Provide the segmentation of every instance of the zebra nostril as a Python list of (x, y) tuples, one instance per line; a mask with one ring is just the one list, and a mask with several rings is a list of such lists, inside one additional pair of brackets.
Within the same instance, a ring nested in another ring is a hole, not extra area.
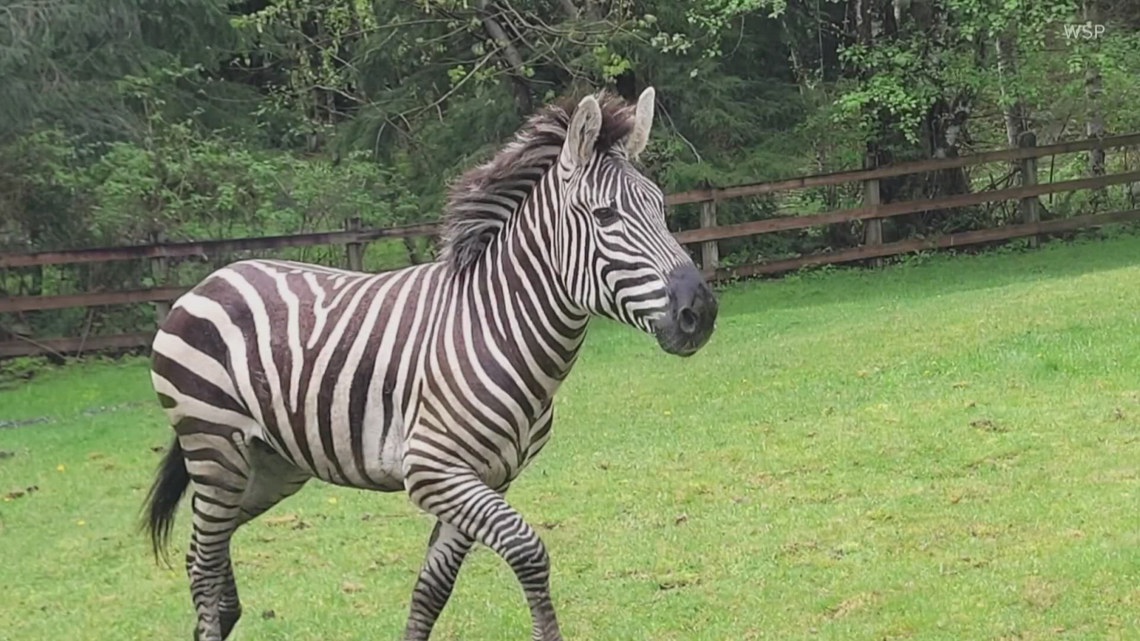
[(697, 315), (691, 307), (684, 307), (678, 314), (678, 325), (682, 332), (686, 334), (691, 334), (696, 330), (698, 321)]

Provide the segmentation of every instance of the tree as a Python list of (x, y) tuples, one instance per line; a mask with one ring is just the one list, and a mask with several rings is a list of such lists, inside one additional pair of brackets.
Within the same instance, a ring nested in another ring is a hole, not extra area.
[(0, 145), (39, 125), (58, 126), (102, 139), (137, 135), (143, 125), (122, 87), (125, 80), (132, 76), (147, 78), (162, 85), (166, 106), (188, 112), (209, 106), (199, 99), (200, 71), (216, 64), (237, 43), (227, 21), (225, 0), (32, 0), (7, 6), (0, 15), (0, 110), (6, 117), (0, 121)]

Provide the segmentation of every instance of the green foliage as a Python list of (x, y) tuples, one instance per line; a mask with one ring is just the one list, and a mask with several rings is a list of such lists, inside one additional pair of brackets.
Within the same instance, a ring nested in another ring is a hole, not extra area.
[[(724, 39), (731, 32), (736, 30), (737, 22), (749, 14), (764, 11), (769, 18), (778, 18), (787, 10), (788, 0), (704, 0), (688, 4), (684, 14), (687, 22), (693, 29), (687, 33), (659, 31), (652, 36), (651, 43), (664, 52), (686, 54), (695, 48), (700, 49), (700, 56), (706, 58), (716, 58), (724, 55)], [(700, 72), (695, 66), (692, 72), (694, 76)], [(654, 23), (650, 21), (645, 27)]]
[[(869, 151), (882, 163), (1007, 146), (1006, 115), (1014, 114), (1045, 143), (1080, 136), (1096, 121), (1109, 134), (1140, 130), (1140, 10), (1103, 2), (1003, 0), (879, 3), (844, 0), (617, 0), (510, 0), (269, 0), (252, 4), (220, 0), (44, 0), (0, 10), (0, 209), (0, 251), (17, 251), (334, 229), (357, 215), (370, 227), (436, 219), (449, 182), (508, 138), (532, 110), (552, 99), (605, 86), (632, 97), (650, 83), (658, 88), (658, 118), (644, 162), (647, 172), (669, 192), (860, 167)], [(13, 270), (0, 275), (2, 294), (48, 294), (158, 283), (146, 264), (121, 264), (40, 270)], [(720, 243), (726, 265), (845, 247), (861, 242), (862, 226), (848, 225)], [(720, 203), (721, 224), (856, 206), (862, 197), (858, 185), (839, 189), (809, 189), (777, 197)], [(146, 306), (87, 314), (80, 309), (0, 319), (0, 328), (16, 326), (67, 333), (150, 322)], [(1008, 223), (1010, 211), (975, 208), (944, 215), (902, 217), (885, 226), (890, 239)], [(992, 169), (883, 182), (884, 199), (930, 198), (989, 185)], [(1046, 200), (1051, 216), (1129, 205), (1118, 190)], [(431, 256), (427, 242), (370, 247), (368, 265), (390, 267)], [(187, 282), (230, 256), (215, 256), (206, 263), (176, 263), (172, 277)], [(1087, 158), (1060, 158), (1051, 175), (1077, 177), (1088, 173)], [(333, 263), (342, 260), (340, 250), (317, 248), (275, 254)], [(1064, 27), (1095, 20), (1106, 27), (1098, 39), (1067, 37)], [(677, 230), (698, 225), (697, 207), (672, 210), (669, 224)], [(1110, 154), (1108, 165), (1122, 168), (1129, 159)]]
[[(155, 116), (148, 135), (140, 142), (115, 142), (95, 148), (75, 142), (57, 130), (46, 129), (19, 139), (0, 159), (0, 164), (24, 167), (23, 179), (8, 186), (14, 195), (0, 214), (0, 241), (9, 247), (30, 245), (37, 249), (143, 244), (148, 242), (272, 235), (343, 228), (347, 219), (359, 217), (365, 226), (380, 227), (419, 221), (422, 207), (393, 172), (356, 153), (346, 156), (337, 164), (280, 153), (260, 151), (215, 135), (201, 135), (188, 123), (167, 124)], [(136, 289), (176, 281), (191, 282), (233, 257), (216, 256), (206, 265), (182, 262), (170, 274), (154, 275), (146, 264), (124, 263), (81, 264), (49, 270), (15, 269), (0, 274), (0, 291), (17, 295), (57, 295), (103, 289)], [(6, 318), (0, 316), (0, 328), (17, 324), (31, 328), (35, 334), (77, 336), (90, 332), (126, 332), (150, 325), (154, 315), (144, 305), (100, 309), (51, 311)]]
[[(383, 226), (413, 220), (417, 205), (388, 170), (354, 153), (335, 164), (278, 153), (261, 152), (216, 136), (201, 136), (188, 123), (154, 123), (150, 134), (141, 143), (114, 142), (97, 151), (85, 145), (70, 146), (68, 139), (55, 129), (33, 133), (8, 149), (11, 163), (29, 167), (25, 192), (36, 198), (14, 203), (0, 220), (10, 236), (34, 239), (40, 248), (149, 242), (157, 234), (173, 240), (271, 234), (338, 228), (349, 218), (359, 216), (369, 225)], [(48, 193), (67, 203), (67, 218), (45, 219), (35, 201)]]
[[(214, 67), (235, 42), (225, 20), (227, 0), (46, 0), (15, 4), (0, 12), (0, 114), (0, 145), (29, 130), (45, 119), (74, 131), (100, 137), (122, 137), (138, 132), (137, 113), (124, 103), (116, 84), (126, 75), (173, 69)], [(203, 101), (189, 80), (168, 96), (187, 104)]]
[(45, 357), (18, 357), (0, 361), (0, 390), (13, 389), (18, 385), (25, 383), (49, 368), (50, 364)]

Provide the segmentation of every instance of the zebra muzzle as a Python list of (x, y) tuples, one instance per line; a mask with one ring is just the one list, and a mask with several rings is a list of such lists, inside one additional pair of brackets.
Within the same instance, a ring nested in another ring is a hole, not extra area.
[(695, 266), (686, 265), (672, 270), (667, 280), (668, 306), (665, 312), (655, 323), (655, 334), (661, 348), (668, 353), (681, 356), (691, 356), (701, 349), (708, 341), (714, 331), (718, 308), (718, 303), (712, 290)]

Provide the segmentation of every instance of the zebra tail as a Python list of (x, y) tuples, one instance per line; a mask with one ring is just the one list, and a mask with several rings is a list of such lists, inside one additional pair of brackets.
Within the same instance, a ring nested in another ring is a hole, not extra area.
[(166, 558), (165, 551), (173, 525), (176, 511), (180, 501), (190, 481), (190, 476), (186, 467), (181, 446), (177, 438), (175, 438), (159, 467), (154, 481), (145, 500), (142, 527), (149, 535), (156, 561)]

